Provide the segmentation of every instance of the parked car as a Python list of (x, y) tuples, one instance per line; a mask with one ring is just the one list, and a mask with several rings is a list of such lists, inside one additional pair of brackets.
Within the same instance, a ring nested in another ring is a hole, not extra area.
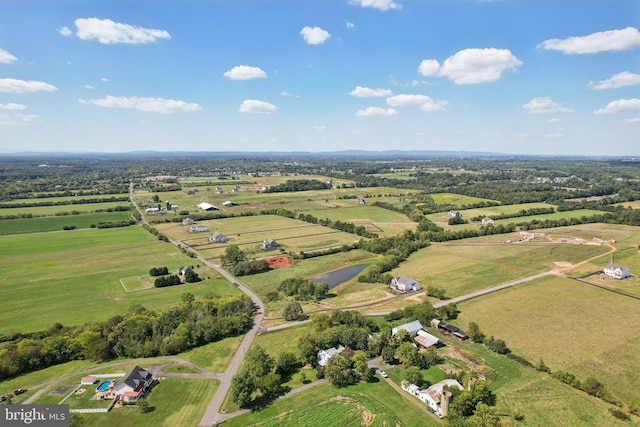
[(388, 376), (385, 371), (381, 370), (380, 369), (379, 373), (382, 377), (386, 379), (387, 377), (388, 379)]

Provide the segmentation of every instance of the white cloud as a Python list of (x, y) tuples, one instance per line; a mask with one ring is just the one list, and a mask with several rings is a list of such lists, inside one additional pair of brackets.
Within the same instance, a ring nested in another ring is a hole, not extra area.
[(59, 33), (64, 36), (67, 37), (73, 34), (73, 32), (66, 26), (64, 26), (58, 30)]
[(102, 77), (101, 80), (103, 82), (110, 82), (111, 80), (105, 77)]
[(287, 91), (283, 91), (278, 95), (282, 96), (291, 97), (300, 98), (300, 96), (289, 92)]
[(559, 132), (555, 133), (549, 133), (544, 135), (545, 138), (560, 138), (566, 135), (563, 134), (565, 133)]
[(627, 125), (640, 125), (640, 117), (635, 117), (637, 118), (626, 119), (624, 120), (624, 124)]
[(594, 112), (594, 114), (610, 114), (622, 112), (635, 111), (640, 111), (640, 99), (636, 98), (630, 99), (620, 99), (609, 102), (607, 106), (603, 109), (600, 109)]
[(83, 104), (89, 104), (103, 107), (114, 108), (134, 109), (145, 112), (153, 112), (167, 114), (182, 111), (190, 112), (203, 110), (201, 106), (195, 103), (189, 103), (180, 100), (146, 97), (123, 97), (105, 96), (107, 97), (86, 101), (80, 98), (79, 102)]
[(440, 65), (438, 61), (434, 59), (424, 59), (421, 63), (418, 69), (419, 73), (424, 76), (438, 76), (440, 71)]
[(0, 125), (24, 125), (30, 122), (39, 118), (39, 116), (35, 114), (19, 114), (0, 114)]
[(9, 78), (0, 79), (0, 92), (11, 93), (23, 93), (41, 91), (54, 91), (58, 89), (56, 87), (47, 83), (39, 81), (27, 81)]
[(304, 39), (308, 44), (315, 45), (321, 44), (331, 37), (330, 33), (319, 27), (313, 27), (305, 26), (300, 32)]
[(424, 111), (431, 111), (444, 110), (448, 105), (448, 101), (436, 101), (426, 95), (404, 94), (395, 95), (386, 99), (387, 104), (393, 107), (417, 107)]
[(352, 22), (347, 20), (345, 20), (345, 27), (349, 30), (354, 30), (356, 29), (356, 25)]
[(365, 116), (388, 116), (397, 115), (398, 111), (392, 108), (388, 109), (384, 109), (379, 107), (369, 107), (365, 109), (357, 111), (354, 116), (364, 117)]
[(322, 132), (326, 130), (327, 126), (323, 125), (315, 125), (311, 127), (314, 130), (318, 132)]
[[(451, 56), (444, 61), (440, 67), (438, 75), (447, 77), (455, 83), (460, 85), (493, 82), (499, 79), (504, 71), (517, 68), (523, 63), (507, 49), (487, 48), (481, 49), (474, 48), (462, 50)], [(426, 71), (433, 72), (434, 62), (427, 62)]]
[(597, 82), (590, 81), (588, 85), (590, 88), (598, 90), (607, 89), (615, 89), (623, 87), (628, 86), (640, 85), (640, 74), (632, 73), (628, 71), (624, 71), (617, 74), (608, 79)]
[(94, 88), (93, 86), (89, 85), (85, 85), (85, 87), (84, 85), (85, 89), (89, 90), (93, 90)]
[(239, 109), (240, 112), (251, 113), (267, 113), (265, 114), (273, 113), (278, 109), (275, 105), (268, 102), (257, 100), (246, 100), (242, 102), (242, 103)]
[(362, 7), (369, 7), (377, 9), (382, 11), (386, 11), (392, 9), (401, 9), (402, 6), (393, 0), (351, 0), (350, 3), (358, 5)]
[(239, 65), (241, 66), (236, 66), (231, 69), (223, 74), (224, 76), (229, 78), (233, 80), (248, 80), (256, 78), (267, 78), (267, 73), (258, 67), (254, 67), (245, 65)]
[(534, 98), (530, 101), (522, 106), (523, 108), (528, 109), (530, 114), (547, 114), (554, 113), (573, 112), (574, 110), (564, 107), (561, 104), (554, 101), (549, 97), (540, 97)]
[(116, 22), (109, 19), (87, 18), (80, 18), (73, 21), (78, 29), (76, 35), (83, 40), (91, 40), (95, 39), (104, 44), (120, 43), (135, 44), (144, 44), (157, 41), (159, 39), (171, 39), (170, 35), (166, 30), (144, 28)]
[(389, 96), (393, 93), (390, 89), (386, 89), (378, 88), (374, 89), (360, 86), (356, 86), (356, 88), (349, 93), (352, 96), (360, 98), (371, 97), (382, 97)]
[(609, 51), (617, 51), (628, 50), (640, 46), (640, 33), (635, 27), (629, 27), (619, 30), (613, 30), (594, 33), (586, 36), (572, 37), (564, 39), (553, 39), (545, 40), (537, 46), (538, 48), (561, 51), (566, 54), (585, 54)]
[(558, 118), (551, 118), (549, 121), (549, 123), (559, 123), (560, 121), (560, 119)]
[(28, 107), (27, 106), (20, 104), (12, 103), (9, 103), (5, 104), (0, 104), (0, 110), (24, 110)]
[(0, 48), (0, 63), (2, 63), (9, 64), (18, 60), (17, 57), (16, 57), (7, 51), (3, 49)]

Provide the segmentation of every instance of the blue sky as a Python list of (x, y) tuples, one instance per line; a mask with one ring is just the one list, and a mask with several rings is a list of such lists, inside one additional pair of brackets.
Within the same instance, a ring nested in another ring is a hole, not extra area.
[(640, 3), (636, 0), (231, 0), (95, 1), (5, 0), (0, 3), (0, 151), (84, 151), (121, 152), (143, 150), (174, 151), (327, 151), (352, 149), (375, 150), (465, 150), (523, 154), (640, 155)]

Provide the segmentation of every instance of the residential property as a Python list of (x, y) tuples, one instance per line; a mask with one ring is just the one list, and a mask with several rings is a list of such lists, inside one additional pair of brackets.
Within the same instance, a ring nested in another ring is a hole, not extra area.
[(279, 244), (273, 239), (267, 239), (263, 241), (262, 248), (264, 250), (268, 250), (275, 249), (279, 247)]
[(205, 226), (194, 225), (190, 227), (189, 228), (189, 232), (204, 232), (208, 231), (207, 227)]
[(232, 189), (232, 192), (238, 192), (240, 191), (240, 187), (236, 185), (236, 187), (235, 185)]
[(426, 389), (419, 389), (416, 385), (412, 384), (405, 380), (401, 382), (402, 389), (417, 397), (426, 404), (429, 410), (439, 417), (442, 418), (448, 415), (449, 404), (451, 399), (451, 392), (447, 390), (444, 390), (445, 387), (463, 389), (462, 385), (456, 379), (446, 379), (433, 385)]
[(161, 215), (165, 213), (165, 212), (159, 205), (158, 207), (150, 208), (145, 209), (145, 213), (153, 215)]
[(462, 215), (460, 211), (454, 210), (450, 210), (448, 213), (448, 217), (451, 218), (462, 218)]
[(417, 334), (414, 338), (416, 343), (425, 348), (428, 348), (433, 346), (438, 347), (443, 345), (440, 340), (436, 337), (421, 329), (422, 330), (418, 330)]
[(487, 226), (485, 225), (491, 224), (493, 225), (495, 223), (493, 219), (486, 217), (482, 219), (481, 224), (483, 226)]
[(182, 222), (183, 225), (191, 225), (195, 224), (195, 221), (193, 219), (189, 218), (185, 218)]
[(116, 395), (120, 396), (124, 403), (135, 402), (141, 397), (143, 397), (146, 391), (147, 391), (153, 380), (151, 373), (137, 366), (135, 366), (121, 379), (114, 384), (114, 391)]
[(216, 206), (206, 202), (201, 202), (196, 206), (204, 211), (209, 211), (220, 210)]
[(329, 359), (335, 355), (342, 353), (345, 349), (342, 345), (338, 345), (338, 346), (323, 350), (320, 350), (317, 355), (317, 362), (319, 366), (324, 366), (328, 363)]
[(366, 203), (365, 199), (361, 198), (357, 198), (356, 201), (357, 204), (360, 205), (365, 205)]
[(404, 330), (408, 332), (412, 337), (416, 336), (420, 330), (423, 330), (423, 327), (421, 323), (417, 320), (411, 322), (397, 326), (392, 329), (392, 336), (393, 336), (400, 330)]
[(422, 289), (421, 285), (415, 280), (404, 275), (398, 275), (391, 280), (390, 287), (400, 292), (417, 291)]
[(209, 241), (213, 243), (224, 243), (228, 241), (227, 236), (223, 234), (218, 232), (215, 232), (209, 236)]
[(616, 264), (608, 264), (603, 270), (604, 274), (610, 277), (617, 279), (623, 279), (630, 276), (630, 271), (629, 267), (624, 266)]

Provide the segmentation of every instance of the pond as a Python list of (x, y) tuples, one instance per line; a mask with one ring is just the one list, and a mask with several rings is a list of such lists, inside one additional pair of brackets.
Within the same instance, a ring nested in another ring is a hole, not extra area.
[(371, 264), (360, 264), (348, 267), (347, 267), (327, 273), (316, 276), (308, 280), (318, 283), (323, 282), (328, 284), (329, 289), (332, 289), (341, 284), (351, 279), (356, 276)]

